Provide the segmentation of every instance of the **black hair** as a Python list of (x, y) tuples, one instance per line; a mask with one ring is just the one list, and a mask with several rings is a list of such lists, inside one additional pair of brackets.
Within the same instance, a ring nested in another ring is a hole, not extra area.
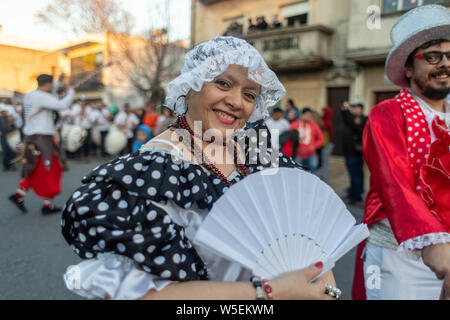
[(62, 86), (57, 89), (57, 94), (59, 95), (63, 94), (66, 90), (66, 87), (64, 86)]
[(276, 108), (273, 108), (271, 113), (273, 114), (277, 112), (282, 112), (284, 111), (280, 108), (278, 107), (274, 107)]
[(302, 109), (302, 114), (304, 114), (308, 112), (311, 112), (312, 114), (313, 110), (311, 108), (307, 107), (306, 107)]
[(361, 103), (357, 103), (350, 106), (353, 108), (354, 107), (361, 107), (359, 108), (364, 109), (364, 105)]
[[(405, 63), (405, 67), (412, 67), (413, 65), (413, 57), (417, 52), (417, 51), (421, 49), (423, 50), (435, 45), (437, 45), (446, 42), (450, 42), (450, 40), (444, 39), (435, 39), (437, 40), (432, 40), (425, 43), (415, 49), (408, 57)], [(405, 77), (407, 80), (409, 84), (410, 80), (410, 79), (405, 76)]]
[(413, 64), (413, 57), (419, 49), (426, 49), (432, 46), (440, 44), (444, 42), (450, 42), (450, 40), (444, 39), (435, 39), (437, 40), (432, 40), (425, 43), (415, 49), (408, 57), (406, 61), (405, 66), (412, 66)]
[(53, 83), (53, 76), (46, 74), (40, 74), (37, 78), (38, 86), (41, 86), (47, 83)]

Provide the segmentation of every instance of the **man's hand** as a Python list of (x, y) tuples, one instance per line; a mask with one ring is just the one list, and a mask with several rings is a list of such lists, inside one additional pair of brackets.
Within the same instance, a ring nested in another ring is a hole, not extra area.
[(348, 101), (346, 101), (342, 104), (341, 109), (342, 110), (348, 110), (350, 109), (350, 105)]
[(422, 249), (422, 257), (423, 261), (436, 275), (439, 280), (444, 280), (444, 282), (441, 294), (441, 299), (450, 299), (450, 243), (443, 244), (438, 244), (427, 246)]
[(65, 77), (65, 73), (61, 73), (59, 76), (58, 81), (62, 83)]

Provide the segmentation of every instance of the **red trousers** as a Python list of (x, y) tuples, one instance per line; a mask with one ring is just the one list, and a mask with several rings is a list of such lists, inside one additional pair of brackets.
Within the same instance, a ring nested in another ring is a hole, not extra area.
[(23, 190), (33, 189), (37, 196), (41, 197), (45, 199), (52, 199), (61, 192), (61, 188), (62, 174), (63, 170), (58, 158), (57, 158), (55, 154), (52, 154), (51, 163), (49, 170), (45, 168), (42, 158), (42, 156), (39, 156), (37, 164), (32, 173), (20, 181), (18, 184)]

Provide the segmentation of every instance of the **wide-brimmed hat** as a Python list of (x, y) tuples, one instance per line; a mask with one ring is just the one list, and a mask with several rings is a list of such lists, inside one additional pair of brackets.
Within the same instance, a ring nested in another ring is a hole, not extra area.
[(395, 84), (402, 87), (408, 87), (410, 86), (405, 76), (405, 64), (409, 55), (417, 48), (429, 41), (440, 39), (446, 39), (450, 41), (450, 14), (447, 8), (439, 5), (424, 5), (409, 11), (398, 19), (392, 28), (391, 33), (391, 39), (393, 46), (388, 55), (385, 67), (388, 78)]

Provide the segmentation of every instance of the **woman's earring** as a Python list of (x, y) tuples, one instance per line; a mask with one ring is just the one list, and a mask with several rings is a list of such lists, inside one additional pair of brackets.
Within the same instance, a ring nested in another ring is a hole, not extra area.
[(176, 100), (174, 107), (175, 111), (176, 110), (176, 106), (178, 102), (178, 101), (180, 98), (184, 98), (185, 100), (186, 96), (187, 95), (180, 95)]

